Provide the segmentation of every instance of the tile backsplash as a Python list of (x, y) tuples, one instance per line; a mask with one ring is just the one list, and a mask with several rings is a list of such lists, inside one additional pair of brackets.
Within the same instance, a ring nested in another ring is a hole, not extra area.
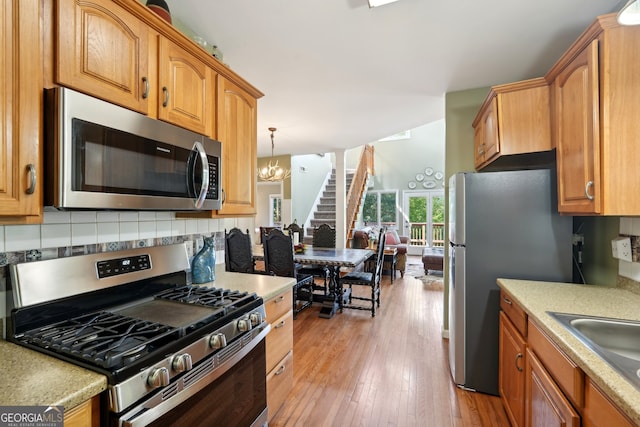
[(0, 319), (4, 319), (6, 315), (7, 281), (9, 272), (7, 266), (11, 264), (101, 252), (107, 252), (138, 247), (164, 245), (187, 242), (187, 249), (191, 258), (202, 246), (202, 237), (216, 235), (216, 263), (224, 263), (224, 230), (234, 227), (253, 229), (253, 218), (197, 219), (176, 218), (174, 212), (122, 211), (86, 211), (70, 212), (56, 211), (44, 213), (43, 224), (27, 225), (0, 225)]

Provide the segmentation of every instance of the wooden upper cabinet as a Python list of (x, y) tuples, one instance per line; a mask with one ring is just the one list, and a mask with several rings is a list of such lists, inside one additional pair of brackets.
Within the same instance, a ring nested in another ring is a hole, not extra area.
[(151, 79), (149, 67), (149, 29), (146, 24), (111, 1), (105, 0), (57, 0), (56, 55), (56, 82), (60, 84), (95, 96), (145, 114), (149, 113), (149, 102), (148, 97), (154, 83)]
[(640, 131), (640, 44), (640, 26), (618, 26), (615, 13), (598, 17), (594, 22), (567, 51), (547, 74), (545, 79), (552, 83), (552, 124), (554, 141), (557, 148), (558, 184), (559, 212), (582, 215), (606, 215), (627, 216), (640, 215), (640, 198), (636, 197), (640, 189), (640, 175), (637, 171), (640, 160), (640, 145), (636, 142)]
[(197, 58), (164, 37), (160, 37), (159, 46), (159, 97), (158, 118), (165, 121), (184, 127), (205, 135), (213, 136), (214, 121), (215, 83), (215, 75), (212, 69)]
[(543, 78), (529, 80), (492, 87), (487, 97), (473, 123), (475, 134), (475, 169), (482, 169), (504, 156), (544, 152), (552, 149), (550, 121), (549, 86)]
[(0, 57), (0, 223), (27, 223), (40, 221), (42, 212), (42, 187), (43, 179), (41, 150), (42, 74), (41, 63), (38, 59), (40, 50), (40, 11), (39, 2), (18, 0), (1, 0), (0, 5), (0, 42), (2, 47)]
[(559, 212), (599, 213), (601, 209), (600, 154), (598, 72), (598, 41), (594, 40), (570, 62), (555, 78), (553, 86), (554, 99), (555, 139), (558, 146), (557, 155)]
[(222, 144), (223, 161), (222, 165), (223, 179), (224, 203), (218, 214), (223, 215), (255, 215), (255, 195), (257, 164), (257, 102), (255, 98), (237, 85), (218, 75), (217, 111), (218, 137)]

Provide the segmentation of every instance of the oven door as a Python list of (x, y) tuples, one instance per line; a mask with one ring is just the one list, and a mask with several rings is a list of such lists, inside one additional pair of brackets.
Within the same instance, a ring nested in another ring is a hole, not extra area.
[(211, 369), (208, 366), (214, 357), (204, 361), (173, 383), (168, 385), (150, 398), (121, 414), (114, 414), (109, 425), (121, 427), (154, 426), (159, 427), (181, 425), (201, 426), (199, 425), (232, 427), (267, 426), (266, 385), (265, 337), (270, 328), (268, 326), (264, 331), (253, 339), (256, 344), (246, 346), (217, 368)]

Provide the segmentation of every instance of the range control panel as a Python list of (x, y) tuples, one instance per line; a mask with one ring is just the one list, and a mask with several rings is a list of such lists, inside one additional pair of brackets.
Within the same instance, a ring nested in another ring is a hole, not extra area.
[(98, 276), (99, 279), (138, 271), (149, 269), (151, 268), (151, 262), (149, 254), (139, 255), (140, 256), (129, 257), (100, 261), (96, 264)]

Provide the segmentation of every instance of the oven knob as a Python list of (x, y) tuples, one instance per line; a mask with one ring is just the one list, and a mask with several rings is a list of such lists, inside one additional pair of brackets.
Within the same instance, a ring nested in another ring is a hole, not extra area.
[(262, 316), (260, 312), (254, 312), (250, 314), (250, 319), (252, 327), (254, 327), (260, 325), (262, 322)]
[(209, 345), (212, 349), (216, 350), (225, 347), (227, 344), (226, 340), (226, 336), (222, 333), (212, 334), (209, 340)]
[(172, 362), (172, 367), (174, 371), (179, 372), (183, 372), (192, 369), (192, 359), (189, 353), (184, 353), (186, 354), (181, 354), (175, 357)]
[(251, 320), (247, 317), (245, 318), (239, 319), (237, 323), (238, 330), (241, 332), (246, 332), (250, 330), (251, 330), (252, 326)]
[(160, 367), (162, 368), (157, 368), (152, 371), (149, 375), (147, 379), (147, 383), (150, 387), (155, 388), (165, 386), (169, 384), (169, 370), (165, 367)]

